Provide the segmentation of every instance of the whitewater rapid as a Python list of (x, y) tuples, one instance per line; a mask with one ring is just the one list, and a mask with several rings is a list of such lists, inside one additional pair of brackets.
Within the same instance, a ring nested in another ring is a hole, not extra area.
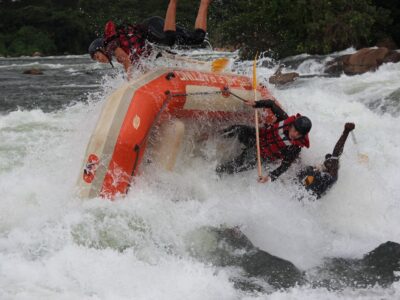
[[(276, 68), (259, 67), (259, 80), (266, 85), (289, 113), (299, 112), (312, 118), (311, 148), (301, 153), (303, 165), (321, 163), (325, 154), (331, 152), (347, 121), (355, 121), (358, 146), (348, 140), (344, 150), (338, 182), (321, 201), (297, 200), (296, 195), (303, 192), (291, 183), (295, 167), (275, 183), (263, 185), (256, 183), (256, 171), (219, 179), (215, 174), (215, 143), (207, 142), (201, 156), (195, 156), (186, 144), (181, 159), (172, 175), (149, 168), (135, 183), (127, 197), (112, 202), (100, 199), (82, 201), (75, 196), (75, 185), (87, 144), (105, 99), (123, 80), (120, 72), (107, 73), (96, 81), (98, 88), (85, 94), (85, 100), (65, 99), (70, 105), (48, 111), (32, 108), (3, 112), (0, 118), (0, 299), (344, 299), (400, 299), (400, 283), (395, 283), (389, 288), (374, 287), (361, 290), (328, 291), (305, 286), (263, 294), (245, 292), (234, 288), (231, 277), (241, 275), (237, 268), (219, 268), (198, 261), (189, 255), (187, 239), (192, 231), (203, 226), (238, 226), (257, 247), (290, 261), (303, 270), (316, 266), (325, 257), (337, 256), (359, 258), (382, 242), (391, 241), (400, 242), (400, 151), (400, 136), (397, 110), (400, 106), (400, 98), (392, 99), (400, 89), (400, 64), (386, 64), (376, 72), (351, 77), (299, 79), (294, 85), (277, 89), (266, 81)], [(295, 68), (303, 75), (321, 73), (321, 63), (310, 58)], [(97, 64), (83, 62), (73, 67), (76, 71), (99, 69)], [(358, 162), (358, 152), (369, 155), (369, 163)], [(251, 74), (250, 64), (243, 63), (240, 71)], [(56, 58), (53, 62), (43, 62), (62, 69)], [(2, 64), (19, 64), (17, 59)], [(71, 63), (76, 57), (63, 57)], [(41, 100), (39, 93), (31, 98)], [(65, 63), (64, 70), (72, 68)]]

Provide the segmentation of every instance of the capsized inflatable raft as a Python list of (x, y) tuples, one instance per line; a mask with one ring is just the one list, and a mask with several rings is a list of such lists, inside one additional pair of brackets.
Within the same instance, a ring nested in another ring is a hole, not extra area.
[[(83, 198), (103, 197), (113, 199), (117, 194), (127, 194), (134, 177), (138, 175), (140, 164), (146, 149), (147, 141), (150, 133), (155, 124), (162, 122), (170, 117), (198, 120), (204, 118), (217, 120), (245, 118), (247, 120), (253, 115), (252, 110), (247, 107), (240, 98), (245, 99), (254, 99), (254, 94), (251, 78), (234, 74), (212, 73), (181, 69), (157, 69), (146, 74), (134, 81), (127, 82), (110, 95), (105, 103), (94, 131), (88, 145), (78, 181), (79, 194)], [(260, 85), (257, 89), (258, 99), (272, 98), (268, 90)], [(178, 136), (183, 132), (181, 124), (176, 124), (174, 129)]]

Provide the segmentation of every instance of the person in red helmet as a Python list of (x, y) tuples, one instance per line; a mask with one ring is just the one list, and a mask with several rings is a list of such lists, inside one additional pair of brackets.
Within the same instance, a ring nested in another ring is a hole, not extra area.
[[(291, 165), (298, 157), (303, 147), (309, 148), (310, 144), (308, 135), (312, 126), (311, 120), (308, 118), (299, 114), (290, 116), (277, 105), (274, 100), (261, 100), (257, 101), (247, 101), (246, 104), (255, 108), (270, 108), (276, 118), (275, 123), (267, 125), (259, 129), (260, 147), (261, 157), (263, 161), (281, 161), (281, 165), (266, 176), (259, 179), (260, 182), (274, 181), (281, 175), (288, 170)], [(248, 170), (253, 168), (257, 165), (256, 151), (255, 147), (256, 143), (256, 131), (254, 127), (243, 125), (235, 125), (223, 130), (222, 134), (226, 137), (238, 137), (239, 142), (245, 146), (241, 154), (232, 160), (223, 163), (217, 166), (216, 171), (219, 174), (227, 173), (231, 174)]]
[(130, 67), (137, 63), (141, 57), (149, 54), (152, 50), (147, 41), (157, 44), (171, 46), (175, 44), (182, 45), (199, 45), (203, 43), (206, 37), (207, 25), (207, 18), (208, 6), (212, 0), (201, 0), (195, 24), (195, 31), (190, 31), (176, 25), (176, 9), (178, 0), (170, 0), (167, 11), (165, 20), (159, 17), (152, 17), (139, 24), (132, 25), (128, 24), (117, 26), (112, 21), (106, 22), (104, 37), (95, 39), (89, 47), (89, 53), (92, 59), (102, 63), (112, 63), (112, 58), (115, 57), (117, 61), (123, 65), (125, 70), (129, 74)]

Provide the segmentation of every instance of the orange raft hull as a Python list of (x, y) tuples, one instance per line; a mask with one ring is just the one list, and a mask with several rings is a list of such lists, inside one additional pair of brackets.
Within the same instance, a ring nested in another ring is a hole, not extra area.
[[(112, 199), (119, 194), (126, 194), (134, 177), (138, 174), (138, 169), (145, 151), (147, 138), (154, 124), (163, 120), (163, 116), (170, 116), (195, 119), (200, 118), (215, 119), (219, 120), (244, 117), (248, 120), (251, 115), (248, 109), (238, 97), (246, 99), (254, 99), (254, 93), (251, 80), (247, 77), (233, 74), (213, 73), (179, 69), (158, 69), (146, 74), (137, 80), (126, 83), (118, 89), (107, 99), (95, 129), (89, 142), (78, 182), (78, 186), (81, 197), (86, 198), (103, 197)], [(265, 87), (259, 86), (257, 90), (258, 99), (273, 98)]]

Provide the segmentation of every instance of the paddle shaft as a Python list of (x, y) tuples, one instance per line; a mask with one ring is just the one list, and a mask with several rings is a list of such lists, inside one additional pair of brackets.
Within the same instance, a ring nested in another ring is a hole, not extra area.
[(360, 153), (358, 143), (356, 139), (356, 137), (353, 131), (351, 131), (351, 135), (353, 143), (356, 145), (356, 148), (359, 162), (367, 163), (369, 159), (368, 155), (363, 153)]
[[(259, 127), (259, 122), (258, 111), (259, 110), (255, 109), (255, 119), (256, 139), (257, 159), (258, 176), (260, 180), (262, 177), (262, 170), (261, 161), (260, 148)], [(256, 66), (258, 53), (257, 53), (254, 60), (253, 67), (253, 80), (254, 98), (255, 103), (257, 100), (257, 79)]]
[(358, 145), (358, 143), (356, 139), (355, 135), (353, 131), (351, 131), (351, 134), (352, 140), (355, 145)]
[(202, 65), (203, 65), (210, 63), (206, 61), (196, 60), (189, 58), (184, 57), (174, 54), (173, 54), (166, 52), (162, 52), (162, 56), (167, 58), (172, 59), (179, 61), (195, 64)]
[(257, 159), (258, 175), (260, 179), (262, 176), (262, 169), (261, 162), (260, 147), (259, 130), (259, 125), (258, 127), (259, 120), (258, 115), (258, 111), (256, 108), (255, 113), (255, 120), (256, 138), (257, 155)]
[(173, 54), (166, 51), (162, 51), (161, 53), (163, 57), (174, 60), (192, 64), (200, 65), (202, 66), (211, 64), (212, 71), (220, 72), (221, 71), (226, 67), (229, 61), (229, 59), (222, 57), (224, 58), (217, 58), (210, 62), (211, 61), (203, 61), (189, 58), (180, 56), (177, 54)]

